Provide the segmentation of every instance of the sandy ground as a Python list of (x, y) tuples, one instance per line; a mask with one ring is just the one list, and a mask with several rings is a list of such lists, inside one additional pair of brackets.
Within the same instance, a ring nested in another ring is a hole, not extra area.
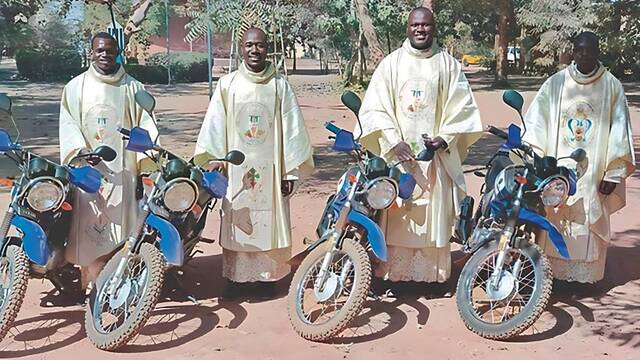
[[(137, 339), (115, 355), (95, 350), (83, 334), (83, 308), (59, 296), (47, 282), (32, 279), (23, 307), (11, 332), (0, 344), (0, 358), (49, 359), (85, 358), (153, 359), (170, 357), (174, 359), (201, 358), (227, 359), (250, 358), (272, 359), (323, 358), (327, 359), (414, 358), (453, 359), (468, 358), (525, 358), (640, 359), (640, 248), (640, 172), (636, 172), (627, 185), (628, 206), (613, 217), (613, 228), (617, 234), (611, 244), (605, 280), (596, 285), (571, 288), (558, 284), (548, 310), (533, 328), (509, 342), (487, 341), (467, 331), (457, 313), (454, 299), (443, 295), (447, 289), (421, 284), (392, 285), (384, 283), (375, 284), (380, 293), (391, 287), (391, 294), (378, 301), (370, 301), (353, 326), (330, 344), (308, 342), (298, 337), (289, 326), (284, 300), (291, 277), (278, 283), (274, 293), (269, 294), (254, 286), (241, 286), (233, 297), (224, 297), (224, 282), (221, 277), (221, 258), (219, 245), (201, 244), (202, 253), (184, 268), (183, 290), (167, 287), (154, 315)], [(334, 86), (336, 75), (313, 75), (311, 70), (289, 77), (296, 89), (315, 148), (317, 171), (292, 200), (292, 218), (295, 252), (303, 249), (302, 238), (312, 237), (326, 197), (331, 192), (348, 159), (331, 151), (323, 121), (334, 120), (343, 127), (353, 128), (355, 119), (339, 102), (339, 95)], [(57, 115), (62, 85), (3, 81), (12, 71), (12, 64), (0, 64), (0, 92), (6, 92), (14, 98), (16, 116), (24, 144), (47, 156), (57, 157)], [(149, 90), (158, 97), (158, 113), (164, 145), (184, 155), (190, 155), (208, 102), (206, 83), (173, 87), (153, 86)], [(500, 101), (501, 92), (490, 89), (490, 79), (470, 67), (468, 74), (485, 123), (505, 127), (518, 117)], [(640, 84), (626, 84), (637, 147), (640, 140)], [(495, 141), (486, 137), (477, 144), (467, 162), (467, 166), (482, 164), (497, 145)], [(542, 79), (513, 78), (512, 85), (523, 93), (528, 105)], [(217, 216), (212, 216), (206, 231), (207, 237), (217, 238)], [(0, 176), (5, 178), (15, 172), (5, 159), (0, 159)], [(480, 181), (470, 176), (467, 182), (471, 193), (478, 194)], [(6, 204), (8, 195), (0, 192), (0, 204)], [(0, 127), (8, 127), (7, 119), (1, 119)], [(460, 259), (460, 252), (454, 252), (454, 259)], [(197, 303), (187, 300), (192, 295)]]

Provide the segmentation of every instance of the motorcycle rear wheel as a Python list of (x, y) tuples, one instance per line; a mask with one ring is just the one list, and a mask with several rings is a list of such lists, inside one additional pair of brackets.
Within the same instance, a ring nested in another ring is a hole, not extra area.
[[(166, 262), (162, 254), (153, 244), (143, 243), (138, 254), (130, 257), (125, 271), (115, 293), (110, 296), (107, 292), (109, 283), (118, 266), (121, 256), (113, 256), (102, 270), (90, 295), (85, 312), (85, 326), (88, 338), (98, 348), (102, 350), (113, 351), (125, 345), (136, 336), (148, 320), (159, 299), (165, 276)], [(105, 322), (112, 322), (105, 326)]]
[[(293, 277), (287, 299), (287, 306), (290, 321), (295, 331), (303, 338), (315, 341), (325, 341), (341, 333), (360, 312), (370, 289), (372, 272), (370, 259), (364, 247), (357, 241), (353, 239), (344, 239), (342, 248), (334, 254), (332, 262), (329, 268), (332, 275), (335, 289), (328, 294), (326, 300), (318, 302), (316, 297), (314, 284), (326, 253), (326, 246), (320, 246), (310, 252), (303, 261)], [(338, 280), (345, 268), (345, 281)], [(352, 266), (344, 266), (350, 261)], [(328, 309), (330, 313), (325, 314)], [(322, 315), (329, 315), (328, 318)]]
[[(466, 327), (473, 332), (487, 339), (504, 340), (518, 335), (533, 325), (542, 314), (548, 303), (552, 288), (552, 273), (548, 259), (542, 252), (539, 246), (533, 243), (523, 242), (520, 247), (510, 249), (509, 255), (505, 261), (503, 277), (497, 289), (493, 288), (490, 276), (498, 253), (498, 245), (496, 241), (492, 241), (474, 253), (462, 270), (457, 286), (456, 304), (460, 315)], [(518, 274), (512, 274), (514, 265), (519, 259), (520, 263)]]
[(21, 307), (26, 293), (29, 277), (29, 261), (21, 247), (14, 245), (8, 246), (6, 256), (0, 258), (0, 341), (2, 341), (13, 324)]

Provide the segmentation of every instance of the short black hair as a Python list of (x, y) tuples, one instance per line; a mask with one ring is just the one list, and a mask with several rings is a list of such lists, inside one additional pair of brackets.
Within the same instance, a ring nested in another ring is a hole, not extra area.
[(96, 39), (105, 39), (112, 40), (116, 45), (119, 49), (119, 45), (117, 40), (110, 34), (106, 32), (98, 32), (92, 37), (91, 42), (91, 48), (93, 49), (94, 44)]
[(586, 41), (595, 44), (599, 49), (599, 40), (596, 34), (590, 31), (583, 31), (575, 36), (573, 39), (573, 45), (575, 46), (581, 41)]

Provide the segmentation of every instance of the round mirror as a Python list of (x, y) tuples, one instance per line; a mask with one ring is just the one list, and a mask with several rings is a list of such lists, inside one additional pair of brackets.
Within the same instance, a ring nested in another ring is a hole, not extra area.
[(571, 153), (570, 158), (577, 162), (581, 162), (586, 159), (587, 155), (586, 151), (584, 149), (578, 148)]
[(358, 95), (351, 91), (346, 90), (343, 94), (342, 93), (341, 100), (344, 105), (357, 115), (358, 115), (361, 105), (361, 101)]
[(94, 154), (101, 158), (103, 161), (107, 161), (108, 162), (112, 161), (116, 158), (117, 154), (115, 150), (110, 147), (105, 145), (101, 145), (95, 149)]
[(12, 101), (10, 97), (3, 93), (0, 93), (0, 110), (1, 110), (9, 114), (11, 114), (12, 106)]
[(240, 151), (236, 150), (232, 150), (226, 155), (225, 160), (226, 161), (234, 165), (240, 165), (244, 162), (245, 158), (245, 155)]
[(144, 110), (150, 114), (154, 111), (156, 104), (155, 98), (148, 92), (144, 90), (138, 90), (135, 95), (135, 99), (138, 105), (142, 107)]

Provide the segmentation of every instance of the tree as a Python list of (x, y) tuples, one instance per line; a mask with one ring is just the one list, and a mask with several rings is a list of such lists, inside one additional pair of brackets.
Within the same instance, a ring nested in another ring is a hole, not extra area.
[(510, 0), (496, 0), (497, 13), (498, 17), (497, 29), (495, 37), (496, 69), (494, 75), (494, 87), (504, 87), (508, 86), (507, 77), (508, 62), (507, 57), (507, 51), (509, 40), (509, 19), (511, 12), (511, 7)]
[(380, 42), (368, 10), (366, 0), (354, 0), (358, 20), (362, 31), (366, 39), (372, 64), (372, 68), (375, 68), (383, 59), (385, 55)]
[(532, 49), (537, 56), (533, 63), (548, 70), (546, 71), (554, 71), (562, 56), (566, 57), (571, 48), (571, 37), (583, 30), (593, 26), (598, 20), (591, 0), (532, 0), (517, 11), (517, 17), (522, 24), (527, 27), (529, 32), (539, 39)]

